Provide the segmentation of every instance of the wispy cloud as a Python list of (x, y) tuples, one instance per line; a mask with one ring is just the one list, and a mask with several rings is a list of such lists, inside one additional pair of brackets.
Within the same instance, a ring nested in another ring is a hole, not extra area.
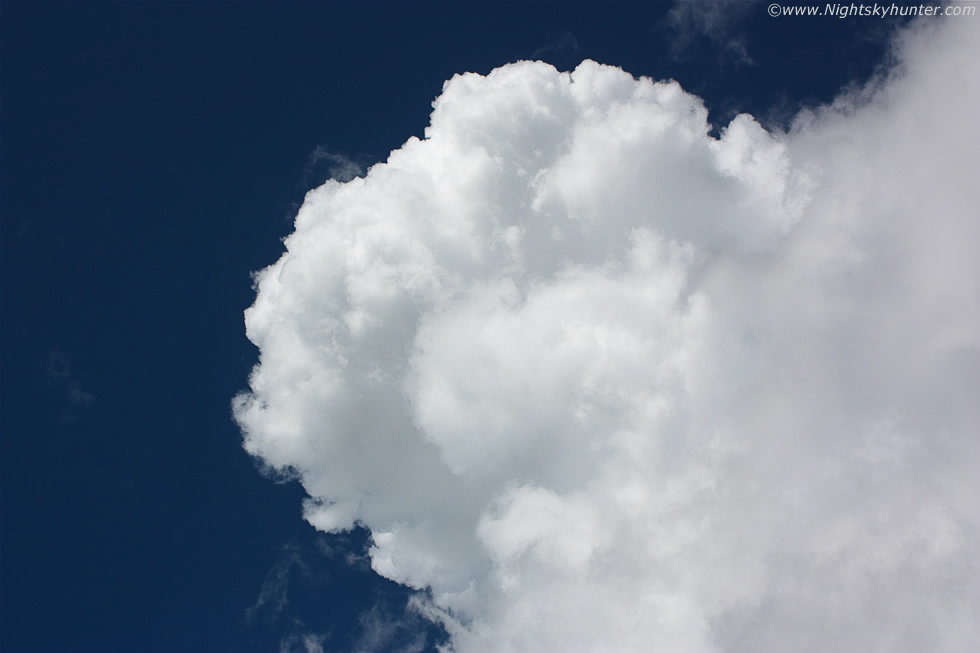
[(678, 0), (667, 14), (666, 23), (669, 28), (672, 49), (674, 56), (682, 59), (702, 42), (707, 42), (718, 51), (721, 62), (739, 65), (753, 63), (747, 44), (747, 38), (740, 25), (748, 13), (759, 8), (759, 0)]
[(364, 165), (348, 155), (332, 151), (326, 145), (318, 145), (309, 156), (304, 171), (304, 179), (312, 177), (317, 172), (325, 169), (327, 174), (326, 178), (342, 182), (346, 182), (365, 174)]
[(95, 399), (94, 395), (83, 387), (73, 371), (71, 361), (65, 352), (59, 347), (52, 347), (47, 353), (45, 373), (50, 382), (62, 396), (63, 404), (60, 414), (62, 419), (66, 421), (73, 421), (85, 410), (93, 404)]
[(365, 571), (370, 569), (370, 558), (366, 549), (353, 540), (349, 532), (335, 534), (329, 537), (321, 537), (316, 540), (315, 545), (318, 551), (329, 559), (336, 561), (342, 561), (348, 566), (360, 570)]
[(566, 31), (559, 37), (535, 50), (531, 55), (531, 59), (538, 60), (549, 60), (554, 57), (565, 57), (574, 56), (579, 50), (579, 45), (577, 40), (572, 32)]
[(288, 604), (289, 582), (294, 570), (308, 577), (311, 571), (301, 556), (299, 548), (291, 545), (283, 546), (281, 554), (266, 575), (259, 593), (254, 604), (246, 608), (246, 618), (250, 621), (254, 620), (258, 614), (264, 614), (271, 620), (276, 620)]
[(421, 623), (421, 615), (409, 603), (401, 613), (397, 614), (379, 604), (361, 615), (359, 619), (360, 634), (353, 648), (354, 653), (420, 653), (425, 650), (428, 642), (425, 625)]
[(279, 653), (324, 653), (324, 644), (328, 637), (327, 635), (315, 633), (294, 633), (287, 636), (280, 642)]

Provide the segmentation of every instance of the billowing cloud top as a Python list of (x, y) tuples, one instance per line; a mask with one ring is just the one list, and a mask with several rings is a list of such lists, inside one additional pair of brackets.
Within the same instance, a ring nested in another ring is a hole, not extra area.
[(280, 260), (257, 275), (257, 299), (246, 313), (247, 334), (262, 354), (246, 392), (233, 403), (248, 451), (272, 467), (295, 470), (310, 495), (304, 515), (318, 529), (338, 532), (359, 523), (373, 531), (372, 565), (383, 576), (432, 593), (419, 609), (446, 622), (457, 651), (968, 651), (980, 644), (980, 404), (980, 264), (974, 248), (980, 240), (980, 94), (976, 30), (965, 20), (920, 24), (899, 38), (900, 67), (870, 88), (800, 117), (789, 134), (771, 134), (745, 114), (712, 139), (702, 103), (675, 83), (656, 83), (588, 60), (568, 74), (541, 63), (521, 62), (481, 75), (463, 74), (445, 83), (423, 140), (411, 139), (362, 178), (328, 183), (308, 194)]

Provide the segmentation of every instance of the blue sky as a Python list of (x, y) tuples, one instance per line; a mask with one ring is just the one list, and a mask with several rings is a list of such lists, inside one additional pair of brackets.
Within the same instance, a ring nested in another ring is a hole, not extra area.
[[(364, 172), (412, 137), (422, 138), (445, 82), (461, 72), (487, 74), (504, 64), (536, 59), (573, 71), (585, 59), (620, 68), (638, 79), (674, 80), (703, 103), (713, 139), (743, 111), (754, 115), (760, 126), (730, 127), (731, 142), (741, 133), (764, 163), (750, 170), (718, 153), (719, 166), (746, 187), (747, 217), (733, 214), (716, 241), (667, 222), (662, 233), (708, 253), (734, 245), (731, 273), (704, 290), (715, 310), (754, 338), (774, 343), (786, 332), (821, 344), (786, 347), (802, 355), (822, 388), (882, 385), (879, 393), (824, 394), (787, 372), (787, 386), (826, 402), (845, 432), (859, 422), (879, 435), (891, 420), (908, 428), (883, 446), (919, 452), (922, 433), (948, 433), (934, 453), (912, 459), (928, 478), (895, 475), (875, 486), (880, 466), (847, 469), (883, 495), (901, 488), (914, 515), (930, 513), (931, 506), (960, 506), (930, 528), (953, 534), (937, 544), (944, 573), (977, 551), (969, 464), (952, 468), (977, 446), (968, 435), (978, 415), (966, 407), (980, 377), (970, 328), (976, 307), (972, 286), (942, 281), (940, 293), (925, 268), (960, 280), (973, 274), (956, 244), (976, 230), (956, 216), (977, 214), (976, 193), (913, 205), (917, 216), (955, 216), (946, 224), (949, 242), (868, 220), (817, 225), (804, 233), (832, 234), (785, 249), (737, 222), (750, 219), (778, 176), (779, 192), (789, 195), (798, 182), (817, 214), (860, 191), (844, 189), (832, 196), (806, 167), (781, 169), (784, 155), (817, 167), (839, 161), (856, 188), (899, 183), (874, 174), (887, 161), (898, 171), (947, 166), (970, 185), (980, 167), (952, 134), (959, 130), (964, 142), (976, 142), (976, 123), (956, 124), (958, 114), (922, 109), (950, 128), (937, 129), (928, 148), (909, 135), (921, 128), (898, 121), (892, 150), (882, 150), (844, 118), (856, 114), (859, 126), (888, 121), (890, 106), (922, 94), (941, 107), (958, 100), (941, 82), (955, 73), (935, 73), (935, 83), (883, 90), (882, 101), (862, 104), (862, 91), (887, 83), (890, 66), (931, 60), (939, 37), (926, 35), (899, 44), (892, 39), (909, 25), (906, 18), (769, 17), (764, 2), (3, 3), (0, 6), (0, 646), (4, 651), (433, 651), (451, 641), (444, 629), (406, 606), (412, 592), (389, 579), (414, 578), (417, 585), (456, 586), (434, 574), (431, 578), (397, 556), (416, 552), (417, 541), (401, 546), (394, 524), (411, 523), (422, 534), (435, 517), (365, 497), (354, 519), (392, 537), (389, 550), (374, 549), (384, 578), (371, 571), (368, 534), (326, 535), (304, 520), (303, 499), (346, 467), (354, 471), (341, 491), (373, 493), (409, 491), (392, 481), (391, 490), (356, 479), (374, 455), (380, 466), (391, 464), (383, 450), (356, 460), (337, 446), (321, 462), (316, 431), (302, 431), (302, 445), (282, 445), (272, 417), (232, 415), (231, 399), (246, 389), (259, 351), (244, 333), (243, 311), (257, 300), (252, 275), (280, 257), (307, 191), (342, 173), (331, 166)], [(483, 358), (466, 359), (469, 347), (497, 351), (493, 360), (525, 360), (531, 354), (493, 345), (507, 336), (547, 344), (550, 330), (535, 330), (550, 310), (585, 310), (527, 290), (519, 328), (441, 351), (483, 318), (474, 295), (471, 302), (420, 310), (413, 425), (441, 450), (453, 474), (466, 476), (475, 456), (510, 460), (510, 452), (488, 448), (477, 455), (452, 438), (453, 422), (426, 387), (427, 378), (458, 387), (477, 377), (438, 362), (460, 360), (477, 370)], [(808, 298), (840, 309), (818, 329), (799, 307), (790, 308), (793, 287), (770, 289), (774, 271), (750, 272), (759, 260), (817, 260), (839, 233), (871, 233), (853, 247), (869, 263), (855, 292)], [(536, 484), (527, 505), (565, 505), (568, 476), (538, 476), (516, 463), (480, 515), (485, 550), (510, 551), (511, 541), (494, 529), (514, 518), (521, 497), (506, 494)], [(908, 341), (938, 332), (930, 323), (882, 339), (881, 351), (852, 353), (879, 332), (877, 318), (899, 321), (919, 313), (934, 296), (955, 305), (935, 319), (962, 327), (939, 338), (936, 347), (956, 341), (956, 362), (930, 359), (888, 369), (886, 363)], [(547, 631), (527, 633), (502, 616), (492, 590), (470, 601), (422, 594), (466, 627), (482, 623), (508, 640), (455, 637), (459, 650), (494, 650), (503, 641), (516, 650), (555, 645)], [(749, 405), (744, 395), (710, 418), (766, 432), (831, 425), (801, 410), (784, 419), (772, 404), (802, 402), (762, 384)], [(476, 80), (473, 93), (484, 99), (469, 105), (459, 82), (457, 105), (444, 101), (446, 124), (522, 148), (517, 127), (479, 113), (480, 102), (504, 102), (504, 91), (486, 91)], [(793, 486), (816, 497), (802, 509), (835, 527), (843, 557), (866, 572), (865, 559), (844, 555), (861, 547), (847, 538), (846, 496)], [(762, 650), (750, 620), (733, 609), (712, 614), (718, 650)], [(848, 441), (831, 452), (803, 437), (788, 444), (745, 440), (747, 448), (828, 461), (815, 475), (837, 464)], [(823, 621), (807, 620), (811, 603), (772, 604), (781, 594), (761, 590), (748, 601), (796, 626), (801, 639)], [(934, 568), (903, 577), (936, 600), (976, 606), (977, 595), (954, 585), (931, 585)], [(351, 195), (353, 202), (399, 205), (401, 183), (373, 172), (377, 194)], [(786, 352), (747, 345), (741, 376), (772, 372), (766, 365)], [(869, 505), (889, 541), (924, 547), (914, 534), (893, 527), (886, 503)], [(287, 378), (273, 371), (280, 349), (268, 349), (268, 393), (252, 388), (260, 402), (288, 395)], [(815, 127), (799, 127), (799, 110), (844, 98), (843, 118), (816, 113)], [(482, 424), (530, 417), (504, 392)], [(497, 578), (485, 570), (487, 561), (462, 547), (459, 566), (445, 573)], [(709, 650), (684, 630), (662, 629), (666, 650)], [(256, 321), (282, 319), (302, 333), (306, 311), (256, 310)], [(346, 353), (380, 368), (380, 375), (402, 364), (367, 348)], [(976, 99), (975, 59), (965, 56), (965, 116)], [(380, 428), (359, 412), (332, 414), (350, 430)], [(649, 164), (701, 170), (684, 150)], [(310, 221), (349, 200), (307, 200)], [(611, 153), (610, 180), (640, 167)], [(765, 550), (789, 569), (803, 547)], [(663, 595), (695, 603), (700, 591), (682, 583)], [(907, 640), (934, 645), (934, 624), (924, 622)], [(677, 196), (712, 196), (720, 185), (677, 188)], [(538, 578), (525, 559), (508, 568), (515, 578)], [(297, 238), (294, 269), (316, 259)], [(487, 363), (487, 374), (514, 382), (514, 369)], [(602, 503), (555, 514), (604, 516)], [(600, 614), (591, 604), (568, 608), (578, 621)], [(683, 254), (667, 255), (663, 275), (687, 264)], [(659, 329), (622, 313), (622, 328)], [(916, 488), (950, 477), (945, 489), (918, 495)], [(946, 641), (946, 649), (959, 650), (977, 631)], [(516, 89), (526, 76), (547, 73), (511, 68)], [(242, 426), (255, 432), (250, 456), (243, 447)], [(625, 370), (594, 372), (602, 380), (628, 378)], [(947, 264), (932, 267), (923, 257), (945, 251)], [(889, 244), (925, 241), (921, 254)], [(873, 641), (853, 637), (843, 625), (838, 644)], [(764, 287), (773, 291), (763, 302), (745, 288)], [(864, 615), (871, 631), (887, 615)], [(909, 385), (885, 385), (883, 378), (909, 378)], [(457, 271), (477, 288), (486, 279)], [(279, 331), (253, 328), (273, 343)], [(432, 530), (431, 537), (452, 539), (456, 532)], [(755, 490), (733, 484), (746, 502)], [(859, 615), (868, 596), (848, 603)], [(553, 398), (530, 393), (537, 408)], [(921, 152), (921, 159), (900, 160), (901, 152)], [(681, 215), (689, 204), (664, 201)], [(890, 286), (894, 269), (911, 271)], [(303, 306), (314, 306), (312, 297), (297, 291)], [(821, 359), (852, 362), (819, 368)], [(596, 196), (580, 199), (584, 215)], [(963, 578), (977, 578), (975, 566), (962, 571)], [(441, 544), (425, 552), (447, 556)], [(613, 529), (597, 516), (596, 530)]]

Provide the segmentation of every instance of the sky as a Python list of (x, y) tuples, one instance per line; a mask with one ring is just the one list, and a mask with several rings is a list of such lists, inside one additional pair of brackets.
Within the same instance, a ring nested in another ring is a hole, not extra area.
[(7, 651), (669, 651), (698, 653), (801, 650), (973, 651), (980, 642), (980, 440), (980, 268), (973, 247), (980, 237), (979, 18), (967, 16), (789, 15), (791, 3), (689, 2), (0, 3), (0, 649)]

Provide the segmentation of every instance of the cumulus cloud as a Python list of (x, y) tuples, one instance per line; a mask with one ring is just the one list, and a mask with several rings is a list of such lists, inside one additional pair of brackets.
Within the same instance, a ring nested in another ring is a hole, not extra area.
[(295, 470), (308, 493), (305, 518), (323, 532), (341, 532), (360, 523), (372, 531), (371, 565), (380, 575), (425, 591), (413, 603), (422, 615), (445, 622), (456, 651), (968, 651), (980, 643), (980, 516), (973, 499), (980, 494), (980, 265), (973, 249), (980, 238), (978, 46), (973, 22), (918, 22), (896, 39), (897, 67), (870, 88), (799, 116), (789, 133), (769, 133), (747, 114), (736, 117), (717, 139), (710, 136), (703, 103), (673, 82), (660, 83), (587, 60), (568, 74), (541, 63), (522, 62), (446, 82), (423, 139), (412, 138), (362, 178), (328, 182), (308, 194), (280, 260), (257, 275), (257, 300), (246, 313), (247, 334), (261, 352), (247, 391), (233, 402), (247, 451), (272, 467)]

